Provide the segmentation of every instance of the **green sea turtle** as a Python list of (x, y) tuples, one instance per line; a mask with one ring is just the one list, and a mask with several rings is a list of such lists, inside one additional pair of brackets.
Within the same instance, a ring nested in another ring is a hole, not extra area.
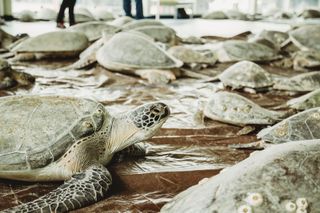
[(34, 12), (30, 10), (24, 9), (26, 10), (23, 10), (19, 12), (14, 14), (14, 18), (15, 17), (21, 21), (24, 22), (33, 22), (35, 19), (35, 12)]
[(222, 42), (221, 44), (216, 46), (214, 49), (217, 55), (220, 62), (235, 62), (245, 60), (257, 62), (262, 61), (269, 61), (277, 59), (281, 58), (280, 57), (275, 50), (266, 46), (262, 44), (251, 42), (244, 41), (240, 40), (230, 40), (228, 41)]
[(125, 32), (125, 30), (131, 30), (133, 29), (142, 27), (147, 26), (164, 26), (162, 22), (156, 20), (142, 19), (141, 20), (137, 20), (131, 21), (123, 25), (122, 24), (122, 28)]
[(169, 49), (168, 48), (168, 53), (169, 53), (176, 58), (180, 60), (185, 64), (191, 66), (189, 67), (193, 67), (199, 64), (214, 65), (217, 61), (217, 57), (213, 52), (209, 51), (202, 51), (202, 52), (194, 50), (185, 46), (174, 46)]
[(120, 27), (130, 22), (134, 21), (134, 19), (130, 17), (126, 16), (123, 16), (119, 17), (108, 23), (114, 26)]
[(224, 86), (228, 86), (234, 89), (244, 89), (250, 92), (260, 91), (264, 91), (271, 87), (274, 84), (272, 75), (266, 71), (258, 65), (250, 61), (241, 61), (234, 64), (229, 67), (220, 74), (218, 76), (219, 80), (223, 83)]
[(60, 31), (51, 32), (42, 34), (34, 37), (29, 38), (23, 41), (19, 44), (14, 47), (11, 51), (15, 53), (13, 60), (30, 60), (52, 58), (64, 58), (77, 57), (84, 49), (88, 47), (89, 43), (87, 36), (85, 34), (76, 32)]
[(91, 22), (87, 22), (74, 25), (66, 29), (66, 31), (71, 31), (75, 32), (84, 33), (88, 38), (90, 42), (92, 42), (102, 37), (102, 33), (114, 34), (120, 30), (120, 28), (110, 25), (107, 24), (103, 22), (97, 21), (93, 21)]
[(217, 175), (208, 179), (204, 180), (180, 193), (163, 206), (160, 213), (174, 213), (178, 212), (191, 213), (199, 212), (204, 213), (283, 213), (318, 213), (320, 208), (320, 188), (319, 183), (320, 169), (320, 160), (319, 156), (320, 148), (320, 140), (303, 141), (305, 140), (283, 144), (279, 144), (262, 151), (255, 153), (248, 158), (233, 166), (224, 170)]
[(57, 12), (55, 10), (48, 8), (40, 8), (42, 9), (38, 10), (35, 16), (36, 21), (37, 20), (46, 21), (52, 21), (56, 20), (57, 16)]
[(279, 112), (271, 110), (266, 109), (262, 107), (248, 99), (240, 95), (234, 93), (221, 91), (213, 94), (210, 98), (204, 110), (204, 114), (205, 116), (214, 120), (236, 125), (243, 126), (252, 124), (261, 125), (273, 124), (281, 120), (286, 116), (287, 116), (287, 112)]
[(278, 31), (274, 31), (264, 30), (254, 36), (250, 41), (252, 41), (260, 43), (270, 47), (276, 50), (280, 50), (283, 44), (289, 37), (288, 33)]
[(320, 12), (319, 10), (311, 9), (307, 9), (303, 10), (300, 14), (299, 12), (298, 16), (303, 18), (305, 19), (314, 18), (320, 18)]
[(135, 143), (151, 138), (167, 119), (170, 113), (168, 106), (159, 102), (142, 105), (128, 112), (119, 115), (111, 116), (102, 104), (86, 99), (56, 96), (12, 96), (0, 98), (0, 178), (27, 181), (58, 181), (65, 180), (64, 184), (47, 194), (33, 201), (3, 211), (6, 212), (67, 212), (96, 202), (105, 196), (112, 182), (111, 175), (104, 166), (110, 161), (114, 154), (128, 147), (131, 150), (142, 152), (142, 146)]
[(292, 61), (294, 70), (301, 71), (305, 71), (316, 70), (320, 69), (320, 52), (318, 51), (314, 51), (310, 50), (312, 51), (298, 51), (294, 53), (292, 57), (293, 63)]
[(290, 78), (280, 78), (276, 80), (273, 86), (273, 88), (279, 90), (283, 90), (295, 92), (308, 92), (320, 88), (320, 72), (316, 71), (312, 72), (299, 74)]
[(138, 70), (149, 70), (149, 72), (157, 71), (156, 72), (158, 76), (161, 72), (158, 70), (167, 70), (164, 72), (163, 79), (168, 77), (167, 73), (171, 71), (169, 70), (181, 67), (183, 63), (179, 60), (173, 57), (153, 42), (152, 39), (144, 34), (137, 32), (127, 31), (125, 32), (117, 33), (98, 50), (96, 56), (98, 63), (107, 69), (114, 71), (122, 72), (128, 74), (133, 74), (141, 76), (141, 72)]
[(316, 25), (306, 25), (293, 30), (289, 32), (289, 40), (296, 46), (301, 50), (312, 50), (319, 51), (320, 49), (320, 26)]
[(228, 19), (227, 15), (222, 11), (213, 11), (211, 12), (210, 12), (206, 14), (205, 14), (201, 17), (204, 19)]
[(304, 110), (313, 108), (318, 107), (320, 107), (320, 88), (319, 88), (300, 97), (291, 99), (288, 102), (287, 100), (286, 106), (297, 110)]
[(94, 9), (93, 14), (94, 18), (98, 21), (110, 21), (115, 19), (115, 17), (113, 13), (112, 13), (108, 7), (98, 7)]
[(0, 90), (9, 89), (16, 86), (28, 86), (32, 85), (35, 81), (35, 78), (31, 75), (27, 73), (17, 71), (12, 69), (8, 62), (2, 59), (0, 59)]
[(264, 129), (260, 131), (257, 135), (258, 138), (262, 139), (263, 142), (273, 143), (271, 144), (283, 143), (291, 141), (304, 140), (320, 139), (320, 134), (319, 130), (320, 126), (320, 107), (312, 108), (296, 114), (289, 117), (273, 126)]

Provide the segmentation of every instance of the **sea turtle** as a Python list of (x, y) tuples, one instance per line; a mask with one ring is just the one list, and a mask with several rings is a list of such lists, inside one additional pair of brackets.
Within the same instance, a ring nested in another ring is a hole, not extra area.
[[(129, 74), (134, 74), (139, 75), (139, 72), (135, 72), (142, 69), (151, 71), (161, 69), (168, 70), (180, 67), (183, 63), (179, 60), (174, 58), (164, 50), (157, 46), (150, 38), (143, 34), (136, 32), (121, 32), (116, 34), (107, 42), (99, 49), (96, 56), (98, 63), (107, 69), (115, 71), (123, 72)], [(164, 77), (168, 75), (165, 73)]]
[(225, 14), (228, 18), (228, 19), (239, 20), (248, 20), (248, 16), (245, 14), (237, 10), (228, 10), (224, 12)]
[(228, 19), (228, 18), (224, 12), (222, 11), (214, 11), (210, 12), (206, 14), (205, 14), (201, 17), (204, 19)]
[(272, 75), (266, 71), (261, 67), (253, 62), (247, 61), (241, 61), (234, 64), (229, 67), (220, 74), (218, 76), (219, 80), (225, 85), (223, 86), (228, 86), (234, 89), (241, 89), (243, 88), (249, 92), (262, 91), (266, 90), (274, 84)]
[(57, 12), (55, 10), (48, 8), (40, 8), (42, 9), (38, 10), (35, 16), (36, 21), (37, 20), (46, 21), (52, 21), (56, 20), (57, 16)]
[(299, 74), (290, 78), (280, 78), (276, 80), (273, 86), (273, 88), (279, 90), (283, 90), (297, 92), (308, 92), (320, 88), (320, 72), (316, 71), (312, 72)]
[[(82, 22), (86, 22), (95, 21), (95, 20), (92, 13), (86, 8), (81, 6), (76, 6), (74, 9), (74, 14), (76, 22), (80, 23)], [(69, 16), (65, 16), (66, 23), (69, 20)]]
[(121, 16), (110, 22), (108, 23), (114, 26), (120, 27), (130, 22), (134, 21), (134, 19), (130, 17), (126, 16)]
[(319, 88), (300, 97), (291, 99), (288, 102), (287, 100), (286, 106), (289, 106), (287, 107), (292, 108), (298, 110), (304, 110), (313, 108), (318, 107), (320, 107), (320, 88)]
[(268, 43), (265, 42), (270, 42), (274, 49), (279, 50), (282, 46), (282, 45), (289, 37), (289, 35), (287, 33), (279, 31), (274, 31), (264, 30), (254, 36), (252, 41), (253, 41), (264, 44), (270, 47)]
[(185, 46), (172, 46), (168, 51), (171, 55), (180, 60), (186, 64), (191, 67), (193, 67), (199, 64), (201, 64), (214, 65), (217, 61), (217, 57), (213, 52), (209, 51), (202, 51), (202, 52), (194, 50)]
[(204, 110), (204, 115), (209, 118), (219, 121), (240, 126), (243, 126), (253, 124), (262, 125), (273, 124), (281, 120), (286, 116), (287, 116), (287, 112), (279, 112), (271, 110), (266, 109), (262, 107), (248, 99), (240, 95), (229, 92), (221, 91), (213, 94), (210, 98)]
[(141, 20), (137, 20), (131, 21), (123, 25), (122, 24), (122, 28), (125, 32), (125, 30), (131, 30), (137, 28), (139, 28), (145, 26), (164, 26), (162, 22), (156, 20), (142, 19)]
[(162, 207), (160, 213), (174, 213), (178, 212), (191, 213), (195, 212), (208, 213), (269, 213), (273, 212), (282, 213), (288, 212), (305, 213), (318, 213), (320, 208), (320, 188), (319, 183), (320, 169), (320, 160), (319, 156), (320, 148), (320, 140), (311, 140), (309, 141), (298, 141), (285, 144), (279, 144), (254, 154), (248, 158), (233, 166), (224, 170), (217, 175), (208, 179), (201, 181), (197, 184), (176, 195), (173, 199)]
[(298, 13), (298, 17), (301, 17), (305, 19), (314, 18), (320, 18), (320, 12), (319, 10), (311, 9), (307, 9), (303, 10), (299, 15)]
[(19, 85), (20, 86), (28, 86), (32, 85), (35, 81), (35, 78), (31, 75), (27, 73), (21, 72), (19, 72), (11, 68), (10, 64), (7, 61), (0, 58), (0, 90), (8, 89)]
[(257, 135), (258, 138), (262, 139), (263, 142), (268, 142), (273, 144), (289, 142), (290, 141), (305, 140), (320, 139), (320, 134), (319, 130), (320, 126), (320, 107), (312, 108), (293, 115), (278, 123), (273, 126), (264, 129), (260, 131)]
[(112, 182), (110, 172), (104, 167), (110, 161), (114, 154), (126, 148), (140, 152), (135, 154), (142, 154), (143, 150), (135, 143), (151, 138), (167, 119), (170, 113), (168, 106), (159, 102), (142, 105), (126, 113), (111, 116), (101, 103), (86, 99), (57, 96), (13, 96), (0, 98), (0, 126), (0, 178), (28, 181), (58, 181), (65, 180), (64, 184), (51, 192), (35, 200), (3, 211), (7, 212), (67, 212), (96, 202), (105, 196)]
[(154, 39), (154, 41), (163, 43), (168, 44), (171, 46), (177, 44), (179, 39), (177, 36), (175, 31), (171, 28), (166, 26), (156, 25), (147, 25), (149, 26), (145, 26), (134, 28), (133, 31), (137, 31), (139, 32), (147, 35)]
[(290, 41), (295, 45), (301, 50), (311, 50), (320, 51), (320, 26), (316, 25), (306, 25), (308, 26), (303, 26), (293, 30), (289, 32)]
[(8, 50), (11, 44), (18, 40), (19, 38), (19, 36), (15, 36), (8, 33), (1, 28), (0, 29), (0, 48), (2, 48)]
[(54, 31), (56, 32), (51, 32), (43, 34), (33, 37), (27, 39), (16, 46), (12, 50), (15, 54), (15, 58), (12, 60), (29, 60), (51, 58), (58, 58), (77, 57), (81, 51), (88, 47), (89, 43), (88, 38), (84, 34), (76, 32), (60, 31)]
[(292, 57), (293, 63), (292, 61), (294, 70), (303, 71), (307, 71), (320, 69), (320, 53), (319, 51), (315, 51), (309, 50), (311, 51), (298, 51), (294, 53)]
[(33, 22), (35, 19), (35, 17), (34, 17), (36, 13), (30, 10), (23, 10), (19, 12), (15, 14), (14, 13), (14, 17), (15, 17), (21, 21), (24, 22)]
[(111, 25), (109, 25), (103, 22), (98, 21), (95, 21), (91, 22), (87, 22), (74, 25), (66, 29), (66, 31), (71, 31), (75, 32), (84, 33), (88, 38), (90, 42), (92, 42), (102, 37), (102, 32), (106, 33), (107, 34), (114, 34), (120, 30), (119, 28)]
[(94, 18), (98, 21), (110, 21), (115, 19), (115, 17), (113, 13), (109, 11), (111, 10), (106, 7), (98, 7), (94, 9), (93, 14)]
[(216, 53), (220, 62), (235, 62), (245, 60), (258, 62), (261, 61), (269, 61), (274, 60), (280, 58), (276, 51), (264, 45), (258, 43), (250, 42), (239, 40), (228, 40), (230, 41), (221, 42), (221, 44), (217, 46), (214, 50)]

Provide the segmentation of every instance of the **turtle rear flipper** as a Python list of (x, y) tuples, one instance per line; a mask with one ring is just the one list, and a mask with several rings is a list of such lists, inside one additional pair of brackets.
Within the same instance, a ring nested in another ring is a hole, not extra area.
[(45, 195), (31, 202), (25, 203), (21, 205), (8, 209), (7, 209), (2, 212), (41, 212), (66, 212), (83, 207), (96, 202), (101, 199), (106, 195), (109, 188), (112, 182), (111, 175), (105, 167), (101, 165), (93, 165), (86, 170), (82, 172), (76, 174), (72, 176), (70, 180), (67, 181), (62, 185), (56, 189)]

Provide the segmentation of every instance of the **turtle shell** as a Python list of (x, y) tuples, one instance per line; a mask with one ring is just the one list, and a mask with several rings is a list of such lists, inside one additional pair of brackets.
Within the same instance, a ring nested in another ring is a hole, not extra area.
[(238, 40), (230, 40), (222, 43), (221, 45), (217, 50), (217, 54), (220, 62), (233, 62), (245, 60), (254, 61), (268, 61), (277, 59), (281, 56), (277, 55), (276, 51), (262, 44), (249, 42)]
[(59, 159), (69, 147), (79, 139), (92, 134), (100, 129), (104, 121), (110, 117), (106, 114), (103, 106), (95, 101), (84, 99), (56, 96), (11, 96), (0, 98), (0, 170), (21, 170), (41, 168)]
[(174, 43), (176, 38), (176, 33), (172, 28), (164, 26), (158, 25), (151, 25), (147, 26), (139, 27), (132, 30), (137, 31), (145, 34), (149, 36), (155, 40), (163, 43)]
[(125, 30), (129, 30), (145, 26), (165, 26), (162, 23), (162, 22), (156, 20), (140, 19), (142, 20), (137, 20), (129, 22), (121, 27), (123, 28), (121, 29)]
[(272, 124), (282, 119), (286, 114), (286, 113), (269, 110), (261, 107), (257, 104), (246, 98), (237, 94), (228, 92), (217, 92), (212, 95), (209, 101), (204, 110), (204, 115), (214, 120), (223, 122), (242, 126), (249, 124)]
[(77, 24), (70, 27), (66, 30), (71, 31), (83, 33), (87, 36), (90, 42), (94, 41), (98, 39), (102, 36), (102, 32), (110, 33), (114, 34), (115, 33), (119, 30), (119, 28), (111, 25), (109, 25), (103, 22), (99, 22), (95, 21), (93, 22), (89, 22)]
[(290, 78), (288, 78), (278, 79), (275, 83), (273, 87), (274, 89), (290, 91), (303, 92), (308, 92), (320, 88), (320, 72), (316, 71), (313, 72), (305, 73), (294, 76)]
[(54, 32), (50, 32), (26, 39), (26, 40), (14, 47), (12, 51), (17, 52), (39, 52), (43, 53), (56, 52), (77, 52), (79, 53), (86, 48), (89, 44), (88, 39), (85, 34), (76, 32), (60, 31), (56, 31)]
[(182, 66), (182, 62), (176, 59), (170, 55), (165, 51), (159, 47), (149, 39), (148, 39), (146, 35), (136, 32), (122, 32), (116, 34), (97, 52), (97, 59), (98, 63), (108, 69), (113, 70), (120, 71), (124, 71), (140, 69), (167, 69), (176, 68)]
[(296, 46), (302, 50), (314, 50), (319, 51), (320, 49), (320, 26), (316, 25), (312, 25), (308, 26), (304, 26), (289, 32), (289, 35), (291, 40)]
[(316, 107), (318, 108), (313, 108), (299, 113), (290, 117), (271, 127), (261, 130), (256, 136), (264, 141), (276, 144), (281, 143), (292, 141), (305, 140), (320, 139), (320, 130), (319, 132), (320, 124), (320, 107)]
[(270, 74), (261, 67), (258, 65), (252, 62), (248, 61), (241, 61), (227, 68), (224, 72), (219, 75), (219, 79), (223, 82), (223, 84), (231, 87), (235, 89), (246, 87), (249, 88), (263, 88), (268, 87), (273, 85), (273, 80), (271, 74)]
[(291, 108), (299, 110), (304, 110), (313, 108), (318, 107), (320, 107), (320, 87), (319, 89), (315, 90), (304, 95), (300, 97), (292, 99), (288, 101), (287, 101), (286, 105)]

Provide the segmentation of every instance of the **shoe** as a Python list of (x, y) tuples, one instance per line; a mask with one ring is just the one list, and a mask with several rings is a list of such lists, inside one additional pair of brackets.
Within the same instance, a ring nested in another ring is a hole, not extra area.
[(67, 27), (62, 23), (60, 22), (61, 23), (57, 23), (56, 27), (59, 28), (63, 29)]
[(177, 18), (180, 19), (188, 19), (191, 17), (186, 13), (184, 8), (178, 8), (177, 11)]

